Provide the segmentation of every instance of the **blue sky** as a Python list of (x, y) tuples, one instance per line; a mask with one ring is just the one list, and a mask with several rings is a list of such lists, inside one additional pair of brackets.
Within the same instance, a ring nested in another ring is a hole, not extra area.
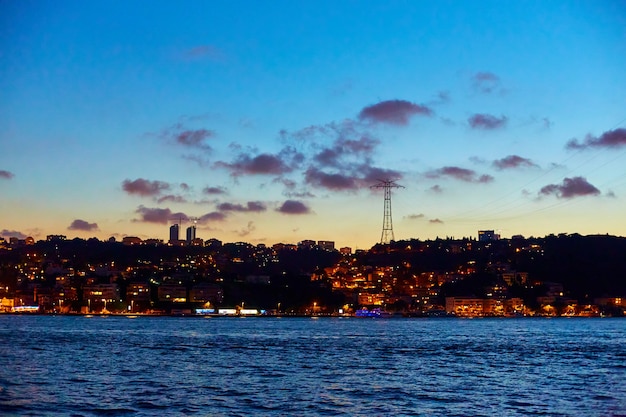
[(47, 234), (103, 238), (131, 235), (167, 239), (168, 226), (180, 215), (198, 219), (199, 237), (256, 243), (295, 243), (303, 239), (335, 240), (339, 246), (369, 248), (381, 238), (383, 194), (369, 188), (378, 178), (394, 179), (406, 188), (394, 191), (392, 201), (395, 239), (475, 236), (478, 229), (496, 229), (506, 237), (517, 234), (541, 236), (551, 233), (626, 233), (626, 1), (333, 2), (329, 1), (227, 2), (92, 1), (88, 2), (0, 1), (0, 236), (32, 236), (43, 239)]

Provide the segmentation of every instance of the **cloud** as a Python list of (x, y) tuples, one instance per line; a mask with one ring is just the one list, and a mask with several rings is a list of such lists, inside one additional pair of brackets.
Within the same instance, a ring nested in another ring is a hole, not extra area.
[(255, 230), (256, 230), (256, 227), (254, 223), (255, 222), (249, 221), (246, 228), (242, 229), (238, 231), (235, 231), (239, 237), (244, 237), (248, 235)]
[(158, 198), (156, 201), (159, 203), (167, 202), (180, 203), (186, 203), (187, 199), (183, 197), (178, 195), (169, 194)]
[(626, 146), (626, 128), (620, 128), (607, 131), (598, 137), (595, 137), (588, 134), (583, 142), (579, 142), (575, 139), (570, 140), (566, 145), (566, 149), (576, 149), (599, 148), (615, 149)]
[(267, 208), (264, 203), (257, 201), (250, 201), (244, 206), (240, 204), (226, 203), (222, 203), (217, 206), (217, 209), (222, 212), (226, 211), (247, 212), (261, 212), (266, 211)]
[(384, 123), (398, 125), (407, 125), (410, 118), (416, 115), (430, 116), (434, 113), (428, 106), (416, 104), (405, 100), (387, 100), (366, 107), (361, 110), (358, 116), (359, 119), (376, 123)]
[(427, 190), (434, 193), (442, 193), (443, 191), (442, 187), (438, 185), (434, 185)]
[(477, 91), (482, 93), (489, 94), (494, 92), (498, 89), (502, 93), (500, 78), (496, 74), (489, 72), (478, 72), (471, 77), (473, 89)]
[(89, 223), (86, 221), (79, 219), (75, 219), (68, 228), (68, 230), (92, 231), (100, 230), (99, 229), (97, 223)]
[(447, 166), (442, 168), (430, 171), (424, 175), (428, 178), (443, 178), (448, 177), (462, 181), (466, 182), (479, 183), (487, 183), (492, 182), (494, 178), (489, 175), (479, 175), (473, 170), (452, 166)]
[(4, 170), (0, 170), (0, 178), (3, 179), (12, 179), (14, 176), (14, 174), (8, 171)]
[(285, 214), (297, 214), (295, 215), (303, 214), (307, 214), (311, 213), (310, 208), (303, 203), (299, 201), (295, 200), (286, 200), (280, 207), (276, 209), (279, 212)]
[(188, 49), (183, 52), (183, 57), (187, 59), (197, 60), (207, 58), (215, 61), (219, 61), (223, 59), (223, 55), (222, 51), (213, 45), (200, 45)]
[(15, 237), (19, 239), (24, 239), (29, 236), (26, 235), (21, 232), (13, 230), (3, 229), (4, 230), (0, 231), (0, 236), (7, 237), (5, 238)]
[(197, 148), (207, 150), (211, 150), (211, 148), (207, 143), (206, 145), (206, 140), (215, 136), (215, 132), (211, 130), (203, 129), (199, 129), (195, 130), (185, 130), (181, 132), (174, 134), (174, 138), (176, 143), (187, 147)]
[(510, 155), (506, 157), (498, 160), (493, 160), (493, 166), (497, 169), (501, 170), (506, 169), (518, 168), (529, 167), (538, 167), (538, 165), (534, 163), (529, 159), (525, 158), (515, 155)]
[(226, 194), (227, 190), (222, 187), (211, 187), (207, 186), (201, 191), (205, 194), (210, 195), (217, 195)]
[(381, 141), (376, 140), (364, 135), (358, 139), (348, 139), (344, 137), (340, 137), (336, 140), (331, 147), (322, 149), (318, 154), (314, 156), (314, 160), (319, 164), (323, 166), (332, 166), (334, 167), (343, 165), (342, 158), (347, 157), (362, 159), (370, 156)]
[(476, 129), (491, 130), (500, 128), (505, 126), (507, 122), (507, 118), (503, 115), (499, 118), (495, 116), (488, 114), (474, 114), (467, 120), (471, 128)]
[(565, 178), (561, 184), (550, 184), (542, 187), (539, 193), (541, 195), (555, 195), (559, 198), (569, 199), (571, 198), (590, 195), (597, 195), (601, 194), (600, 190), (591, 184), (583, 177), (574, 177), (572, 178)]
[(219, 168), (224, 168), (231, 171), (231, 175), (235, 177), (245, 175), (280, 175), (291, 172), (303, 161), (305, 156), (290, 147), (286, 147), (278, 154), (274, 154), (264, 153), (254, 156), (243, 153), (238, 155), (234, 162), (228, 163), (220, 161), (214, 165)]
[(337, 191), (355, 190), (358, 189), (358, 182), (354, 177), (338, 173), (331, 173), (331, 174), (323, 172), (315, 168), (311, 167), (305, 173), (305, 182), (310, 185)]
[(166, 224), (170, 221), (179, 218), (189, 218), (186, 214), (180, 212), (174, 213), (168, 208), (149, 208), (142, 205), (137, 208), (135, 212), (141, 215), (141, 219), (133, 219), (133, 222), (140, 222), (155, 223)]
[(128, 179), (123, 181), (122, 186), (123, 190), (132, 195), (149, 196), (156, 196), (160, 195), (164, 191), (170, 189), (170, 184), (160, 181), (152, 181), (145, 179), (140, 178), (132, 181)]
[(411, 214), (403, 217), (410, 220), (412, 220), (421, 219), (425, 217), (425, 215), (420, 213), (421, 214)]
[(441, 224), (445, 223), (441, 220), (437, 218), (433, 219), (431, 219), (430, 218), (429, 223), (434, 224)]
[(199, 218), (198, 219), (198, 223), (204, 224), (205, 223), (209, 222), (224, 221), (227, 217), (225, 213), (219, 212), (211, 212), (205, 214)]

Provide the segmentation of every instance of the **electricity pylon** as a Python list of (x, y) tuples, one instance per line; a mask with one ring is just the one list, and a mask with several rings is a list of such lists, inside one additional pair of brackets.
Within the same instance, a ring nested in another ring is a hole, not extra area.
[(395, 239), (393, 230), (391, 204), (391, 188), (406, 188), (396, 183), (392, 180), (383, 180), (379, 179), (377, 184), (371, 186), (370, 188), (380, 188), (384, 189), (384, 207), (383, 224), (380, 244), (388, 244)]

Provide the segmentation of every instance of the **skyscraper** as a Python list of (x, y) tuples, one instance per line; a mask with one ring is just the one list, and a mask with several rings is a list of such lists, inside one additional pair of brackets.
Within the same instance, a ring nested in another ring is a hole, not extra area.
[(169, 239), (170, 243), (174, 243), (179, 240), (179, 225), (177, 224), (172, 224), (174, 225), (170, 226), (170, 230)]
[(189, 245), (191, 245), (196, 238), (196, 227), (194, 224), (186, 229), (186, 243)]

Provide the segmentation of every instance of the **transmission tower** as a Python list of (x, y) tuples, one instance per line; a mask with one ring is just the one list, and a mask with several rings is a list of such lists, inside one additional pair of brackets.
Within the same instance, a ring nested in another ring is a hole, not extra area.
[(384, 189), (384, 207), (383, 224), (380, 244), (386, 244), (395, 239), (393, 231), (391, 205), (391, 188), (406, 188), (390, 180), (381, 180), (379, 179), (377, 184), (371, 186), (370, 188), (380, 188)]

